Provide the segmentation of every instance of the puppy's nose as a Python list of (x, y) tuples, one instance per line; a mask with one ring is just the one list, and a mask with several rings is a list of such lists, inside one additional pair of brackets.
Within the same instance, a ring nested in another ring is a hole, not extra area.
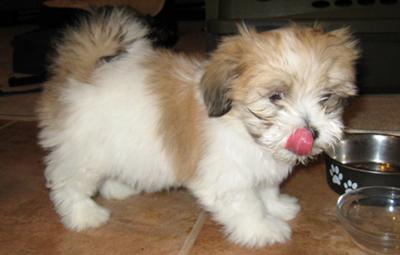
[(310, 130), (315, 141), (319, 136), (319, 132), (316, 128), (312, 127), (311, 126)]

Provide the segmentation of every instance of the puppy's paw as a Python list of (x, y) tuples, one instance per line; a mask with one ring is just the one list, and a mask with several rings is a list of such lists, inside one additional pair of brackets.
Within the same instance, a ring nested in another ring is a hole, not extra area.
[(277, 200), (269, 201), (267, 203), (268, 212), (272, 215), (286, 221), (293, 219), (294, 219), (299, 212), (301, 208), (298, 202), (297, 198), (284, 194), (280, 194)]
[(108, 220), (110, 216), (110, 212), (106, 209), (98, 205), (90, 199), (86, 200), (80, 201), (72, 205), (69, 211), (65, 212), (59, 212), (62, 217), (62, 221), (65, 226), (70, 229), (76, 231), (81, 231), (86, 229), (91, 228), (97, 227), (103, 224)]
[(236, 225), (235, 227), (230, 229), (230, 226), (227, 226), (228, 238), (233, 242), (237, 244), (251, 248), (259, 248), (267, 245), (271, 245), (277, 243), (283, 243), (290, 239), (291, 233), (291, 228), (286, 222), (272, 216), (268, 216), (260, 221), (248, 220), (244, 220)]
[(102, 196), (107, 199), (115, 199), (119, 200), (127, 198), (130, 196), (137, 194), (138, 192), (132, 188), (132, 187), (117, 181), (109, 179), (104, 182), (99, 191)]

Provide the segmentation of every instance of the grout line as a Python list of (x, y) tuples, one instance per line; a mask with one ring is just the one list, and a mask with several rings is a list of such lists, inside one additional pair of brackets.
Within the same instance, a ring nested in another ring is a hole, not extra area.
[(12, 125), (18, 121), (13, 120), (15, 121), (10, 121), (6, 123), (1, 126), (0, 125), (0, 130), (1, 130), (7, 127)]
[(204, 211), (202, 211), (199, 215), (191, 231), (186, 238), (182, 247), (178, 254), (181, 255), (188, 255), (194, 244), (205, 222), (206, 216), (206, 212)]

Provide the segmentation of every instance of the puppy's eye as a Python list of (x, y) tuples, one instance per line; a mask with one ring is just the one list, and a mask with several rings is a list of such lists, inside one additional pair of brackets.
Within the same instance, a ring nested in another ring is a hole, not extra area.
[(269, 100), (273, 103), (277, 102), (278, 101), (283, 99), (284, 95), (284, 93), (282, 92), (277, 92), (279, 91), (272, 93), (269, 98)]
[(320, 101), (320, 103), (324, 103), (329, 100), (332, 96), (334, 94), (330, 93), (326, 93), (322, 95)]

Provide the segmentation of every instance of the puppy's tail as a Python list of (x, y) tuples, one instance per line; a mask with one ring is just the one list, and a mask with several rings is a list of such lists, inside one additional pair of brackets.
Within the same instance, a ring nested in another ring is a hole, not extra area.
[(77, 26), (68, 27), (61, 38), (56, 41), (55, 55), (49, 68), (49, 72), (51, 76), (56, 76), (58, 81), (63, 80), (67, 77), (76, 79), (80, 81), (88, 81), (96, 67), (105, 62), (111, 61), (127, 52), (130, 47), (139, 39), (146, 37), (149, 32), (147, 28), (139, 18), (138, 14), (131, 9), (120, 7), (104, 7), (90, 10), (89, 13), (81, 18)]

